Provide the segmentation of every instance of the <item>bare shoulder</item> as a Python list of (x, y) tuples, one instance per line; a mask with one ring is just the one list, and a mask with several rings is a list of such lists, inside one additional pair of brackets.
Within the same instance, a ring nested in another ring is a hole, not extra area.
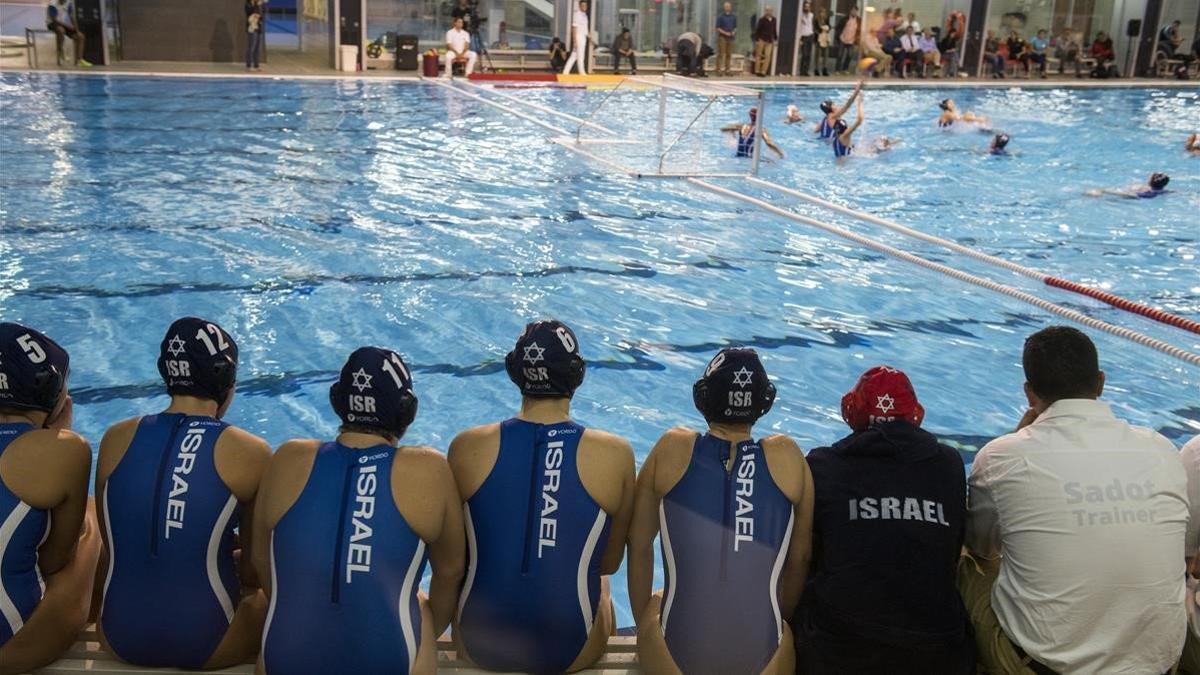
[(316, 439), (293, 439), (282, 444), (272, 456), (270, 461), (272, 468), (279, 466), (283, 467), (298, 463), (311, 463), (311, 462), (322, 442)]
[(228, 426), (221, 435), (220, 442), (241, 452), (257, 457), (269, 457), (271, 453), (270, 445), (261, 437), (236, 426)]
[(126, 447), (132, 439), (142, 418), (140, 416), (123, 420), (114, 424), (107, 429), (101, 441), (101, 452)]
[(31, 434), (30, 440), (36, 442), (45, 449), (51, 449), (63, 462), (86, 462), (90, 467), (91, 457), (91, 448), (88, 442), (79, 434), (71, 430), (63, 429), (42, 429), (35, 432), (36, 436)]
[(584, 431), (581, 441), (581, 449), (602, 451), (596, 456), (615, 465), (623, 466), (633, 462), (633, 448), (628, 440), (618, 435), (597, 429), (588, 428)]
[(456, 470), (472, 464), (485, 452), (494, 452), (499, 447), (500, 423), (494, 423), (468, 429), (456, 435), (449, 445), (447, 456), (450, 466)]
[(665, 495), (676, 485), (686, 472), (691, 461), (693, 448), (699, 433), (683, 427), (675, 427), (664, 433), (655, 444), (643, 465), (643, 472), (648, 466), (653, 470), (653, 490), (660, 495)]
[(397, 451), (397, 456), (405, 465), (405, 473), (419, 475), (429, 478), (442, 478), (450, 476), (450, 467), (447, 457), (434, 448), (426, 446), (401, 446)]
[(784, 434), (776, 434), (762, 439), (761, 444), (770, 475), (778, 487), (792, 502), (797, 503), (803, 495), (808, 471), (807, 464), (802, 450), (794, 440)]

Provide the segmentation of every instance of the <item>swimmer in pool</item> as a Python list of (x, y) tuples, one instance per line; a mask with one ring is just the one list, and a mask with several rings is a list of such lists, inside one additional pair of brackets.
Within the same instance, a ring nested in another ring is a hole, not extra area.
[(959, 111), (956, 104), (953, 99), (948, 98), (939, 103), (939, 107), (941, 111), (938, 121), (938, 127), (945, 129), (951, 128), (957, 122), (962, 122), (969, 125), (984, 127), (991, 124), (989, 117), (976, 114), (970, 111), (963, 112)]
[(1196, 133), (1192, 133), (1187, 139), (1185, 143), (1185, 150), (1190, 154), (1194, 156), (1200, 156), (1200, 134)]
[[(254, 562), (261, 578), (269, 580), (270, 610), (264, 634), (260, 673), (433, 673), (436, 669), (436, 639), (451, 621), (467, 560), (462, 507), (446, 457), (430, 447), (398, 445), (419, 409), (410, 373), (398, 353), (365, 346), (352, 352), (330, 390), (329, 401), (341, 422), (337, 438), (328, 443), (313, 439), (286, 441), (272, 459), (256, 501)], [(427, 559), (433, 571), (428, 600), (419, 589)]]
[[(787, 622), (800, 600), (811, 556), (814, 489), (810, 470), (798, 445), (785, 435), (775, 434), (756, 440), (752, 425), (772, 408), (776, 391), (754, 349), (730, 348), (717, 353), (693, 388), (693, 400), (708, 426), (702, 434), (682, 427), (666, 431), (651, 451), (638, 476), (634, 515), (629, 537), (629, 599), (637, 623), (639, 660), (644, 671), (652, 673), (794, 673), (793, 637)], [(651, 595), (654, 573), (654, 541), (660, 535), (667, 587)]]
[(1007, 155), (1006, 147), (1010, 140), (1010, 137), (1004, 133), (997, 133), (994, 136), (989, 145), (988, 152), (992, 155)]
[(814, 127), (814, 131), (821, 140), (830, 140), (835, 136), (834, 127), (850, 108), (854, 102), (861, 94), (865, 80), (860, 79), (852, 93), (841, 107), (835, 108), (833, 101), (828, 99), (821, 102), (820, 107), (822, 114), (821, 121)]
[(266, 604), (251, 563), (253, 537), (250, 519), (261, 478), (272, 453), (264, 440), (221, 420), (233, 402), (239, 350), (230, 334), (213, 322), (189, 316), (172, 323), (161, 342), (157, 365), (171, 400), (164, 412), (121, 421), (108, 429), (102, 441), (97, 461), (95, 493), (107, 552), (97, 574), (104, 588), (97, 627), (101, 643), (122, 660), (142, 666), (195, 669), (224, 667), (245, 662), (258, 652)]
[(0, 674), (26, 673), (51, 663), (72, 645), (86, 622), (100, 544), (94, 511), (88, 508), (88, 488), (92, 453), (86, 440), (70, 430), (73, 405), (68, 391), (69, 355), (57, 343), (39, 332), (16, 323), (0, 322), (0, 524), (0, 601)]
[(724, 126), (721, 131), (727, 133), (736, 133), (736, 157), (753, 157), (755, 146), (755, 134), (761, 131), (763, 143), (782, 159), (784, 155), (783, 151), (773, 142), (765, 126), (756, 126), (757, 114), (757, 108), (751, 107), (749, 111), (749, 123), (735, 123)]
[(624, 438), (575, 423), (570, 417), (572, 396), (583, 381), (586, 367), (574, 332), (560, 321), (550, 320), (529, 323), (505, 360), (506, 371), (523, 396), (518, 415), (503, 422), (472, 428), (458, 435), (450, 445), (448, 457), (464, 506), (471, 565), (462, 593), (453, 633), (460, 656), (488, 670), (546, 673), (570, 672), (588, 667), (602, 655), (616, 624), (607, 577), (619, 570), (633, 506), (635, 462), (630, 444)]
[(804, 121), (804, 118), (801, 114), (798, 107), (794, 104), (789, 104), (786, 110), (786, 114), (784, 120), (784, 124), (793, 124)]
[(864, 114), (863, 103), (861, 97), (857, 102), (857, 112), (855, 122), (851, 125), (846, 123), (845, 119), (838, 119), (834, 126), (834, 135), (832, 145), (835, 157), (840, 160), (852, 155), (854, 150), (853, 139), (853, 133), (864, 123)]
[(1112, 189), (1110, 188), (1087, 191), (1088, 196), (1113, 196), (1132, 199), (1146, 199), (1156, 197), (1169, 192), (1165, 189), (1170, 179), (1166, 173), (1156, 172), (1151, 174), (1146, 183), (1125, 188)]

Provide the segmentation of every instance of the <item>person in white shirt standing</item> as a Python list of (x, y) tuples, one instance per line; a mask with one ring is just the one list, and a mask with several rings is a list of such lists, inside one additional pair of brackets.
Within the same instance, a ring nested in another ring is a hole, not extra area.
[(1086, 335), (1072, 327), (1055, 326), (1036, 332), (1024, 342), (1023, 362), (1028, 409), (1015, 432), (991, 441), (977, 454), (969, 479), (966, 545), (973, 557), (964, 557), (959, 570), (959, 588), (976, 631), (980, 666), (991, 673), (1111, 673), (1159, 675), (1172, 669), (1183, 649), (1187, 622), (1185, 607), (1185, 550), (1195, 550), (1197, 517), (1189, 518), (1188, 486), (1183, 464), (1172, 442), (1153, 430), (1133, 426), (1115, 417), (1107, 404), (1099, 401), (1105, 382), (1095, 346)]
[(799, 48), (799, 76), (809, 76), (815, 38), (814, 25), (814, 15), (811, 9), (811, 3), (806, 0), (802, 5), (802, 9), (799, 15), (798, 24)]
[(446, 34), (447, 51), (444, 57), (445, 65), (445, 77), (452, 77), (453, 62), (462, 56), (466, 61), (464, 73), (468, 76), (472, 73), (478, 57), (476, 53), (470, 49), (470, 34), (463, 28), (464, 22), (462, 18), (455, 18), (453, 26)]
[(588, 5), (587, 0), (580, 0), (577, 8), (573, 15), (569, 47), (570, 55), (562, 74), (569, 74), (573, 66), (577, 63), (579, 74), (587, 75), (586, 67), (587, 61), (586, 51), (588, 44), (590, 32), (589, 28)]

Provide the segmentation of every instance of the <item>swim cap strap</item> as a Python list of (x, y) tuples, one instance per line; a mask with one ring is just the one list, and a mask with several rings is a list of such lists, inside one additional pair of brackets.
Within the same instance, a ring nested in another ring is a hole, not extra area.
[(156, 365), (171, 395), (189, 395), (214, 401), (223, 406), (235, 386), (238, 361), (238, 347), (231, 335), (218, 325), (210, 321), (195, 317), (184, 317), (172, 323), (160, 344), (160, 354)]
[(331, 406), (344, 424), (380, 430), (395, 438), (400, 438), (415, 419), (419, 402), (414, 392), (411, 374), (400, 355), (391, 350), (374, 347), (361, 347), (353, 352), (341, 370), (338, 379), (330, 387), (329, 395)]

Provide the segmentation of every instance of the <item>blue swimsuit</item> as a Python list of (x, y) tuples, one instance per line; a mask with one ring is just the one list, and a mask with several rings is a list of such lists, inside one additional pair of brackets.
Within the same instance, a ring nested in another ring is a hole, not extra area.
[(124, 457), (107, 480), (103, 496), (108, 549), (111, 555), (99, 621), (110, 646), (121, 659), (142, 666), (200, 668), (205, 664), (226, 634), (241, 594), (233, 557), (234, 531), (239, 521), (239, 507), (234, 495), (217, 474), (213, 449), (227, 424), (210, 417), (165, 413), (142, 418)]
[[(34, 509), (22, 501), (0, 479), (0, 648), (20, 630), (33, 613), (44, 593), (44, 585), (38, 566), (38, 549), (49, 532), (49, 514), (47, 510)], [(13, 441), (34, 428), (33, 424), (23, 423), (0, 423), (0, 458)]]
[(835, 158), (849, 157), (848, 156), (852, 155), (854, 145), (846, 145), (842, 143), (839, 136), (835, 136), (832, 144), (835, 155)]
[(576, 463), (577, 449), (585, 428), (570, 421), (546, 426), (511, 418), (500, 425), (500, 447), (494, 468), (478, 491), (468, 500), (465, 511), (470, 558), (469, 571), (459, 602), (458, 634), (470, 658), (485, 669), (534, 673), (562, 673), (574, 662), (591, 632), (600, 596), (600, 565), (611, 521), (582, 486)]
[(833, 138), (835, 134), (834, 127), (829, 121), (828, 116), (824, 116), (821, 121), (819, 128), (819, 139), (826, 140)]
[(760, 443), (749, 441), (737, 442), (731, 470), (725, 469), (732, 443), (707, 434), (696, 440), (689, 466), (680, 481), (663, 498), (660, 509), (660, 535), (666, 578), (660, 621), (668, 649), (684, 675), (760, 673), (778, 650), (786, 617), (779, 616), (779, 579), (793, 529), (794, 506), (772, 480)]
[(425, 545), (400, 514), (390, 484), (396, 448), (384, 445), (357, 450), (332, 442), (320, 446), (303, 492), (274, 528), (271, 540), (271, 601), (263, 639), (264, 666), (267, 673), (329, 673), (382, 674), (410, 672), (420, 644), (421, 613), (417, 594), (427, 559)]
[(736, 157), (752, 157), (754, 151), (756, 131), (752, 126), (750, 132), (744, 135), (740, 128), (738, 132), (737, 147)]

